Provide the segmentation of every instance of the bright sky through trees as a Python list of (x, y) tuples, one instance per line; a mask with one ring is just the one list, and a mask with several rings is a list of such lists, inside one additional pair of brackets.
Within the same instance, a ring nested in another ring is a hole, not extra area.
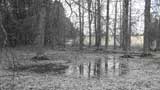
[[(133, 20), (131, 21), (135, 24), (131, 27), (133, 28), (133, 32), (139, 33), (142, 34), (144, 30), (144, 3), (145, 5), (144, 0), (132, 0), (132, 16)], [(74, 24), (76, 28), (77, 27), (78, 29), (78, 5), (76, 4), (74, 4), (73, 1), (78, 1), (76, 0), (66, 0), (67, 1), (70, 3), (73, 3), (72, 6), (72, 9), (74, 13), (71, 16), (71, 9), (65, 1), (65, 0), (63, 0), (60, 1), (62, 2), (65, 9), (66, 14), (67, 18), (68, 16)], [(110, 19), (111, 25), (111, 29), (113, 29), (112, 26), (114, 19), (114, 15), (115, 15), (114, 13), (115, 9), (114, 11), (115, 2), (112, 1), (110, 4), (110, 15), (111, 21)], [(104, 18), (105, 19), (106, 15), (106, 0), (102, 0), (102, 15)], [(88, 34), (88, 23), (87, 10), (86, 10), (85, 15), (85, 34)], [(157, 0), (152, 0), (152, 7), (156, 7), (157, 6), (156, 2), (160, 2)], [(160, 14), (160, 10), (158, 8), (154, 8), (154, 11), (152, 8), (152, 12), (155, 12), (153, 13), (158, 14), (158, 9)], [(120, 8), (120, 4), (119, 6), (120, 3), (118, 3), (118, 9)], [(118, 12), (118, 16), (120, 15), (120, 11), (119, 9)], [(87, 9), (87, 4), (85, 4), (85, 6)], [(103, 30), (105, 30), (105, 26), (104, 25)], [(105, 20), (104, 20), (103, 21), (105, 24)]]

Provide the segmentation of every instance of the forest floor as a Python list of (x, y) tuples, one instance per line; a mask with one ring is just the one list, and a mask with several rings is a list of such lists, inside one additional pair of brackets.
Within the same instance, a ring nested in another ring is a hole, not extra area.
[(45, 50), (45, 55), (51, 60), (35, 60), (31, 58), (37, 55), (35, 51), (16, 49), (9, 49), (7, 50), (1, 51), (0, 60), (0, 90), (160, 90), (160, 54), (154, 53), (153, 57), (142, 58), (135, 54), (132, 56), (135, 58), (125, 59), (119, 57), (123, 54), (118, 53), (116, 54), (111, 53), (90, 51), (91, 52), (85, 51), (72, 51), (68, 50), (64, 51), (56, 50), (48, 50), (50, 49)]

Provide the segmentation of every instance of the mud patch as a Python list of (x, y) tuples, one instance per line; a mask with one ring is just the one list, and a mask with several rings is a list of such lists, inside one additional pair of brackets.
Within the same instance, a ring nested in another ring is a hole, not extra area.
[(23, 71), (34, 72), (40, 74), (46, 73), (47, 75), (47, 73), (56, 74), (61, 74), (65, 73), (65, 70), (69, 67), (67, 65), (59, 64), (61, 63), (57, 64), (53, 64), (49, 63), (51, 64), (47, 64), (35, 65), (24, 66), (14, 67), (16, 68), (10, 70), (14, 71), (21, 72)]
[(40, 61), (47, 60), (51, 60), (46, 56), (35, 56), (31, 58), (31, 60), (36, 61)]

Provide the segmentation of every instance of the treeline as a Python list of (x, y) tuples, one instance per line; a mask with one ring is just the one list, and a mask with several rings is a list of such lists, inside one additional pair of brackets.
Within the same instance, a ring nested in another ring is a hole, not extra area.
[[(102, 38), (105, 34), (105, 48), (107, 49), (109, 45), (109, 40), (111, 33), (114, 39), (113, 40), (114, 45), (113, 46), (114, 48), (112, 49), (116, 49), (119, 47), (123, 49), (126, 53), (130, 50), (131, 50), (132, 45), (131, 47), (132, 40), (131, 39), (133, 31), (133, 26), (135, 22), (132, 13), (133, 15), (133, 9), (134, 5), (133, 4), (133, 0), (117, 0), (113, 1), (109, 0), (106, 0), (104, 5), (104, 1), (98, 0), (78, 0), (76, 3), (75, 0), (71, 0), (74, 2), (80, 7), (78, 7), (79, 13), (78, 11), (79, 18), (80, 44), (80, 49), (83, 49), (84, 43), (84, 18), (85, 17), (84, 14), (87, 9), (88, 13), (88, 20), (89, 40), (89, 48), (93, 42), (92, 42), (91, 38), (95, 35), (95, 43), (94, 45), (98, 48), (96, 49), (100, 49), (102, 45), (101, 42), (102, 42)], [(151, 9), (156, 7), (152, 7), (152, 5), (151, 0), (145, 0), (144, 2), (145, 4), (144, 9), (144, 39), (143, 49), (144, 53), (149, 53), (151, 46), (152, 48), (153, 41), (156, 42), (155, 48), (158, 49), (160, 46), (160, 42), (159, 38), (160, 32), (160, 17), (157, 15), (153, 15)], [(114, 14), (114, 20), (113, 18), (112, 20), (113, 25), (111, 28), (111, 15), (113, 16), (112, 14)], [(114, 6), (114, 13), (111, 13), (111, 4), (113, 8)], [(106, 15), (105, 18), (102, 14), (103, 11), (106, 11)], [(104, 24), (104, 22), (106, 26), (105, 30), (103, 30)], [(154, 2), (157, 3), (156, 9), (158, 6), (158, 2)], [(114, 5), (113, 5), (110, 3), (114, 3)], [(94, 24), (94, 27), (90, 27), (93, 26)], [(86, 4), (83, 3), (88, 3)], [(105, 6), (105, 10), (104, 8)]]
[[(100, 0), (66, 0), (62, 3), (66, 3), (69, 7), (71, 11), (71, 16), (75, 13), (77, 21), (75, 26), (78, 25), (76, 30), (73, 24), (70, 19), (66, 17), (65, 13), (65, 9), (63, 7), (61, 0), (7, 0), (1, 0), (0, 4), (1, 10), (0, 8), (0, 13), (1, 21), (0, 19), (1, 29), (1, 42), (7, 39), (7, 44), (11, 46), (36, 44), (34, 45), (44, 46), (44, 45), (53, 47), (60, 46), (65, 47), (66, 41), (72, 39), (72, 40), (79, 39), (78, 44), (80, 49), (83, 49), (85, 40), (86, 25), (84, 24), (88, 24), (89, 47), (93, 45), (95, 46), (97, 50), (101, 49), (102, 45), (102, 37), (106, 36), (105, 37), (105, 49), (109, 49), (109, 39), (111, 35), (113, 36), (114, 48), (112, 49), (117, 49), (118, 46), (127, 52), (132, 49), (131, 43), (132, 43), (131, 39), (133, 31), (133, 26), (136, 21), (134, 21), (133, 13), (132, 9), (134, 6), (132, 0), (116, 0), (113, 2), (110, 0), (106, 0), (105, 4)], [(145, 0), (144, 20), (144, 38), (143, 51), (148, 54), (151, 46), (154, 40), (156, 43), (156, 49), (160, 48), (160, 41), (159, 37), (160, 33), (160, 20), (158, 14), (157, 17), (152, 15), (151, 10), (151, 0)], [(111, 19), (111, 5), (114, 7), (114, 18)], [(102, 15), (103, 10), (106, 11), (106, 16)], [(73, 8), (77, 8), (75, 12)], [(88, 19), (86, 23), (86, 15)], [(95, 41), (93, 42), (93, 36)], [(111, 28), (111, 23), (113, 25)]]

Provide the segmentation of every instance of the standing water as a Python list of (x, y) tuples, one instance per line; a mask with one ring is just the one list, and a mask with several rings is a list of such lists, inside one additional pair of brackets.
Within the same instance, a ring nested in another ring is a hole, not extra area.
[(125, 59), (121, 59), (113, 56), (110, 57), (100, 58), (83, 63), (76, 65), (73, 64), (69, 66), (69, 67), (66, 71), (66, 75), (71, 76), (81, 77), (92, 78), (110, 77), (120, 76), (127, 75), (129, 72), (129, 61)]

